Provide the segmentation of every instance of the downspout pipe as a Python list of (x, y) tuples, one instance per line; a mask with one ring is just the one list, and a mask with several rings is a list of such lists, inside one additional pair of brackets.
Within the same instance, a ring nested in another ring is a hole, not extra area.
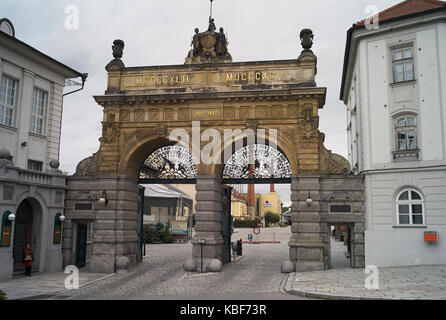
[[(88, 73), (84, 73), (80, 75), (80, 76), (82, 80), (82, 87), (79, 89), (67, 93), (62, 95), (62, 97), (63, 97), (70, 94), (77, 92), (81, 90), (83, 90), (85, 82), (88, 76)], [(61, 115), (59, 124), (60, 126), (61, 129), (62, 127), (62, 113)], [(59, 147), (60, 148), (61, 136), (61, 132), (60, 131), (59, 138), (59, 142), (58, 140)], [(59, 149), (58, 155), (58, 159), (60, 155), (60, 149)], [(63, 109), (63, 102), (62, 104), (62, 111)]]

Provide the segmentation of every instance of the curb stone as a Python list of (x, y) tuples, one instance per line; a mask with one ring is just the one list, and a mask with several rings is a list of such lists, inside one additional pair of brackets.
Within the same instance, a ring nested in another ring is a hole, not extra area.
[(353, 296), (341, 295), (331, 294), (298, 290), (292, 288), (292, 284), (294, 280), (295, 276), (295, 272), (289, 274), (288, 278), (285, 285), (285, 291), (289, 294), (309, 298), (319, 299), (334, 300), (388, 300), (388, 299), (381, 297), (372, 298), (370, 297)]

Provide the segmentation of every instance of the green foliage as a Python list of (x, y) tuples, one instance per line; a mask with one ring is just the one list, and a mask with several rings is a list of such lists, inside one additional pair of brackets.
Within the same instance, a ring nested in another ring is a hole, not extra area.
[(154, 227), (151, 225), (144, 225), (143, 230), (143, 239), (144, 243), (153, 243), (156, 237), (156, 233)]
[(0, 291), (0, 300), (6, 300), (7, 298), (6, 294), (1, 290)]
[(279, 215), (272, 212), (267, 212), (264, 217), (265, 219), (266, 228), (267, 227), (269, 227), (273, 224), (275, 224), (279, 222), (280, 221), (280, 217)]
[(291, 208), (289, 207), (282, 207), (282, 213), (288, 212), (287, 211)]
[(170, 233), (168, 228), (165, 228), (163, 238), (163, 242), (166, 243), (173, 243), (173, 235)]
[(255, 222), (252, 220), (235, 220), (233, 224), (234, 228), (254, 228), (255, 226)]

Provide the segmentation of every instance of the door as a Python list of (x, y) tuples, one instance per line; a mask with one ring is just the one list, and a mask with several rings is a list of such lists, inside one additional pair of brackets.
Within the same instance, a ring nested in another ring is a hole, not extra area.
[[(29, 243), (33, 247), (32, 239), (33, 221), (33, 210), (31, 205), (28, 200), (24, 200), (18, 207), (16, 217), (14, 229), (13, 248), (13, 255), (14, 265), (13, 269), (16, 271), (24, 268), (22, 265), (24, 257), (24, 252), (25, 246)], [(34, 251), (36, 248), (33, 248)]]
[(14, 242), (13, 252), (14, 266), (14, 270), (22, 269), (22, 264), (24, 257), (24, 250), (27, 243), (31, 244), (32, 234), (32, 223), (20, 223), (15, 223)]
[(87, 236), (87, 224), (85, 223), (79, 223), (78, 222), (77, 227), (76, 258), (76, 267), (81, 268), (85, 267), (86, 263), (86, 258)]
[(231, 213), (231, 196), (232, 188), (227, 186), (223, 186), (222, 209), (222, 234), (224, 242), (223, 247), (222, 262), (227, 263), (231, 262), (231, 245), (232, 225), (232, 221), (233, 221)]

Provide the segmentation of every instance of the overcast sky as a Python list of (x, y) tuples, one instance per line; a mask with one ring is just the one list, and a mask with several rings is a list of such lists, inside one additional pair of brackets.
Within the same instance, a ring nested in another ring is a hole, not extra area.
[[(114, 39), (121, 39), (125, 41), (123, 60), (126, 66), (141, 66), (183, 64), (190, 47), (191, 40), (195, 27), (206, 31), (209, 14), (209, 0), (78, 0), (41, 0), (37, 1), (21, 0), (1, 0), (0, 17), (8, 17), (14, 25), (17, 38), (75, 69), (89, 74), (85, 90), (65, 97), (64, 104), (60, 161), (62, 170), (74, 173), (77, 163), (98, 150), (101, 131), (102, 108), (94, 102), (92, 96), (103, 94), (106, 88), (106, 76), (105, 65), (112, 59), (111, 46)], [(214, 0), (213, 15), (217, 28), (223, 27), (228, 34), (229, 50), (235, 62), (297, 58), (301, 50), (299, 33), (302, 28), (311, 28), (315, 34), (313, 52), (318, 56), (318, 72), (316, 79), (318, 86), (327, 88), (327, 98), (325, 107), (320, 113), (320, 130), (326, 134), (325, 145), (328, 149), (347, 157), (346, 116), (345, 107), (339, 98), (346, 33), (353, 23), (367, 17), (366, 6), (374, 5), (381, 11), (399, 2), (398, 0)], [(79, 9), (79, 28), (70, 30), (65, 27), (65, 7), (73, 5)]]

